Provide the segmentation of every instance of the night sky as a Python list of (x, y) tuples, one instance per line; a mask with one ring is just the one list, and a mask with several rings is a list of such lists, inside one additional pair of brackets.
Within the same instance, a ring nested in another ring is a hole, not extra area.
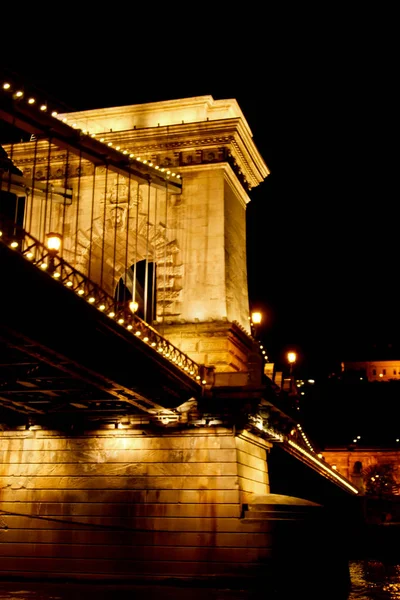
[(19, 25), (18, 45), (3, 36), (2, 64), (65, 104), (65, 110), (80, 110), (212, 94), (215, 99), (236, 98), (252, 130), (255, 143), (272, 173), (251, 195), (248, 211), (248, 270), (251, 307), (264, 313), (260, 335), (272, 361), (280, 365), (286, 350), (293, 348), (299, 352), (298, 370), (316, 376), (332, 371), (345, 359), (370, 344), (394, 344), (400, 337), (399, 306), (400, 241), (399, 230), (399, 98), (397, 90), (398, 68), (389, 15), (359, 13), (340, 15), (291, 15), (290, 21), (262, 20), (258, 14), (227, 14), (226, 6), (220, 17), (193, 13), (186, 23), (167, 8), (157, 17), (150, 14), (109, 15), (73, 18), (69, 7), (69, 22), (59, 14), (48, 36), (28, 22)]

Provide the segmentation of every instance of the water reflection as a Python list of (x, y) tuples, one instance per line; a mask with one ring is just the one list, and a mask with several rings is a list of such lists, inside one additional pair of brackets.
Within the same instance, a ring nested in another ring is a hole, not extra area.
[[(89, 584), (48, 584), (34, 583), (24, 584), (0, 582), (0, 600), (156, 600), (220, 600), (265, 600), (289, 600), (282, 590), (272, 590), (266, 586), (265, 591), (245, 589), (206, 589), (186, 587), (173, 587), (156, 585), (152, 586), (95, 585)], [(376, 560), (359, 560), (350, 562), (351, 590), (347, 598), (339, 598), (336, 600), (400, 600), (400, 563), (383, 562)], [(321, 589), (318, 597), (322, 600), (328, 597), (332, 582), (326, 581), (325, 589)], [(297, 595), (290, 594), (290, 600), (299, 600), (307, 597), (303, 590)]]
[(383, 562), (375, 560), (350, 561), (350, 569), (352, 586), (350, 595), (348, 600), (400, 600), (400, 563), (393, 564), (389, 562)]

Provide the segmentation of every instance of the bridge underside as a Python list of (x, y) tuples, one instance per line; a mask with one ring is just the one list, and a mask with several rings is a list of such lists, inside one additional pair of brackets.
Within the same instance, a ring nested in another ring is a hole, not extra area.
[(51, 418), (53, 423), (59, 418), (65, 423), (70, 418), (76, 422), (81, 417), (113, 418), (127, 415), (132, 416), (157, 415), (175, 408), (191, 398), (201, 395), (202, 387), (146, 344), (43, 272), (35, 268), (18, 253), (0, 243), (0, 261), (2, 265), (2, 292), (0, 300), (0, 404), (12, 423), (24, 417), (29, 420)]

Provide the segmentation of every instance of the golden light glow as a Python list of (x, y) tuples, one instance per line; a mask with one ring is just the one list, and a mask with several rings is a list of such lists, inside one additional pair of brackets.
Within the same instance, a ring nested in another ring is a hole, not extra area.
[(298, 355), (294, 352), (291, 351), (287, 353), (287, 356), (288, 362), (292, 364), (296, 362), (297, 356)]
[(3, 84), (3, 89), (10, 89), (10, 87), (11, 87), (9, 83), (8, 84), (7, 82)]
[(61, 234), (56, 233), (52, 232), (53, 233), (48, 233), (46, 236), (46, 245), (49, 251), (56, 253), (58, 253), (59, 252), (61, 248), (62, 238)]
[(262, 320), (262, 314), (259, 312), (253, 312), (251, 316), (252, 322), (255, 324), (260, 324)]
[(139, 306), (137, 302), (135, 301), (131, 301), (129, 304), (129, 309), (130, 309), (132, 313), (134, 313), (138, 310)]
[(323, 462), (317, 458), (316, 458), (306, 450), (291, 440), (288, 440), (289, 444), (295, 448), (304, 455), (312, 461), (317, 464), (325, 471), (338, 480), (355, 494), (359, 493), (358, 489), (352, 485), (342, 476), (338, 473), (333, 470)]
[(11, 243), (10, 246), (11, 248), (15, 248), (18, 247), (18, 242), (15, 241)]

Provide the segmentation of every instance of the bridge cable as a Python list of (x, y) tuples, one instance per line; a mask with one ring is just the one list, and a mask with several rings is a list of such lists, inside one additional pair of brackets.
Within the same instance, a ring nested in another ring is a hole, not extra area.
[(28, 217), (28, 205), (26, 208), (26, 217), (24, 226), (28, 232), (32, 231), (33, 207), (34, 206), (35, 190), (34, 180), (35, 180), (36, 167), (38, 147), (38, 137), (34, 135), (34, 148), (33, 163), (31, 175), (32, 175), (31, 195), (29, 205), (29, 220)]
[[(116, 257), (117, 235), (118, 214), (119, 206), (118, 208), (119, 192), (119, 173), (117, 173), (116, 184), (116, 202), (115, 206), (114, 229), (114, 237), (113, 260), (112, 277), (113, 287), (113, 294), (115, 298), (115, 291), (119, 292), (119, 277), (118, 279), (117, 286), (115, 289), (116, 271)], [(116, 300), (119, 300), (118, 296)]]
[[(69, 167), (69, 150), (67, 150), (65, 156), (65, 166), (64, 181), (64, 185), (65, 191), (68, 187)], [(67, 199), (65, 194), (64, 196), (63, 206), (62, 213), (62, 227), (61, 225), (62, 230), (61, 232), (62, 240), (65, 240), (65, 229), (66, 207), (66, 203)], [(64, 242), (61, 245), (61, 257), (63, 257), (64, 247)]]
[(155, 321), (156, 313), (156, 247), (157, 225), (157, 213), (158, 191), (156, 187), (155, 192), (155, 206), (154, 221), (154, 225), (153, 232), (154, 230), (153, 241), (153, 260), (152, 283), (152, 287), (151, 310), (151, 318), (152, 320), (151, 325)]
[(165, 323), (166, 296), (166, 280), (167, 258), (167, 229), (168, 207), (168, 183), (166, 180), (165, 183), (166, 190), (165, 197), (165, 230), (164, 234), (165, 238), (164, 242), (164, 266), (163, 289), (163, 298), (162, 319), (162, 334), (164, 337)]
[(91, 210), (90, 231), (89, 246), (88, 269), (88, 278), (90, 281), (91, 273), (92, 248), (93, 240), (93, 232), (94, 210), (95, 191), (96, 183), (96, 165), (93, 165), (93, 172), (92, 195)]
[(127, 288), (127, 282), (128, 260), (129, 236), (129, 227), (131, 194), (131, 175), (129, 172), (128, 177), (128, 192), (127, 203), (126, 226), (126, 234), (125, 255), (124, 278), (123, 299), (124, 307), (127, 300), (126, 296)]
[(144, 295), (144, 321), (147, 322), (147, 316), (148, 294), (148, 277), (149, 263), (148, 259), (149, 239), (150, 215), (150, 182), (148, 182), (148, 188), (147, 211), (147, 216), (146, 239), (146, 247), (145, 270)]
[(51, 153), (51, 138), (49, 138), (48, 141), (47, 167), (46, 183), (45, 196), (44, 210), (43, 219), (43, 235), (42, 240), (45, 244), (46, 236), (46, 225), (47, 217), (48, 197), (49, 189), (50, 175)]
[(74, 265), (76, 269), (77, 267), (78, 245), (78, 236), (79, 228), (78, 230), (79, 219), (79, 215), (80, 193), (81, 183), (82, 161), (82, 152), (81, 149), (79, 153), (78, 174), (77, 198), (76, 209), (75, 235)]
[(137, 263), (138, 241), (138, 228), (139, 210), (140, 190), (140, 186), (138, 182), (137, 189), (136, 215), (136, 225), (135, 244), (134, 267), (133, 273), (132, 288), (132, 301), (135, 302), (136, 300), (136, 287), (137, 267)]
[(106, 165), (105, 180), (104, 201), (103, 220), (102, 243), (101, 265), (100, 280), (100, 287), (102, 290), (103, 284), (103, 270), (104, 262), (105, 240), (105, 234), (106, 212), (106, 204), (107, 194), (108, 172), (108, 165)]

